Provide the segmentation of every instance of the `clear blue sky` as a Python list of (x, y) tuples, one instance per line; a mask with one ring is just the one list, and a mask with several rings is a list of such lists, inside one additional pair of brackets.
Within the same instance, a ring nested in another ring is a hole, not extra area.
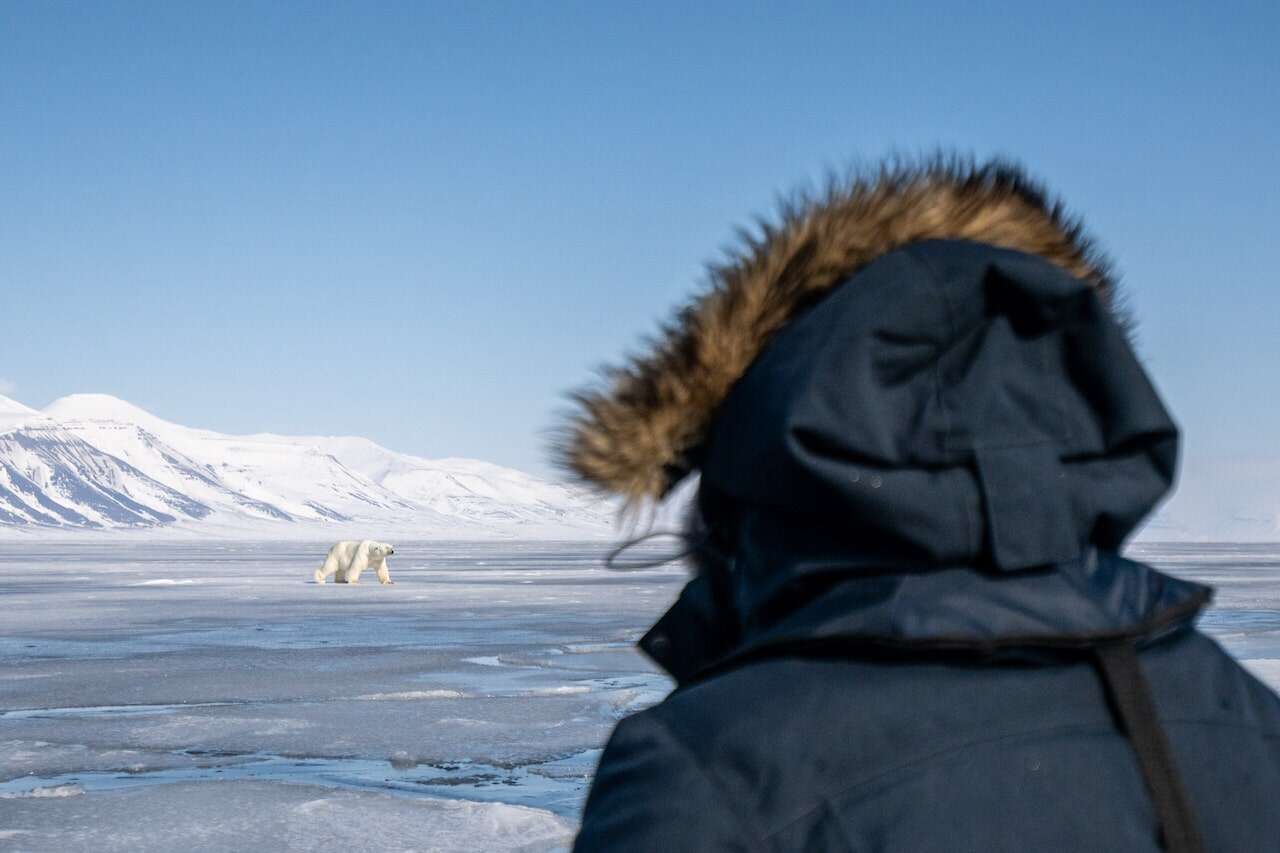
[(544, 446), (563, 394), (638, 342), (699, 281), (702, 267), (753, 213), (768, 213), (777, 193), (858, 160), (942, 148), (1018, 157), (1083, 215), (1123, 271), (1144, 358), (1187, 435), (1189, 454), (1275, 454), (1280, 414), (1280, 4), (616, 3), (0, 3), (0, 11), (0, 391), (36, 407), (78, 390), (116, 394), (177, 422), (223, 430), (366, 435), (393, 448), (429, 456), (468, 455), (545, 473)]

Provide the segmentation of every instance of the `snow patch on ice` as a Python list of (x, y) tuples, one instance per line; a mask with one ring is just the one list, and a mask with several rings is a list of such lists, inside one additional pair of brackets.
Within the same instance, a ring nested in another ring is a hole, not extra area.
[(300, 814), (308, 814), (320, 808), (333, 803), (336, 798), (322, 798), (302, 803), (293, 808), (293, 812)]
[(358, 701), (389, 701), (435, 699), (458, 699), (467, 698), (467, 694), (460, 691), (443, 689), (436, 690), (422, 690), (367, 694), (355, 697)]
[(85, 793), (83, 788), (75, 784), (66, 784), (49, 787), (38, 787), (29, 791), (9, 793), (0, 793), (0, 799), (50, 798), (78, 797)]
[(584, 654), (613, 651), (620, 649), (629, 649), (634, 643), (628, 642), (572, 643), (565, 646), (565, 650), (572, 654)]
[(434, 853), (564, 852), (572, 842), (573, 822), (541, 809), (503, 803), (437, 799), (432, 797), (408, 798), (373, 792), (346, 791), (336, 794), (310, 786), (241, 781), (172, 784), (161, 787), (105, 792), (83, 797), (12, 800), (5, 807), (7, 821), (40, 825), (42, 832), (22, 837), (22, 849), (38, 853), (47, 851), (92, 850), (102, 853), (155, 853), (174, 850), (203, 851), (248, 849), (289, 850), (413, 850)]
[(1241, 664), (1255, 676), (1274, 690), (1280, 692), (1280, 659), (1256, 659), (1254, 660), (1242, 660)]
[(84, 718), (163, 715), (173, 714), (185, 709), (227, 707), (237, 704), (229, 702), (204, 702), (202, 703), (170, 704), (147, 704), (129, 705), (18, 709), (9, 711), (0, 711), (0, 719)]

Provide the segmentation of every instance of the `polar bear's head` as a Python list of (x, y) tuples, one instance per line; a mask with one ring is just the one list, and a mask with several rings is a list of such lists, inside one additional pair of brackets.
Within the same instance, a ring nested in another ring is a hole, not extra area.
[(392, 545), (380, 542), (374, 542), (369, 545), (368, 550), (369, 557), (374, 560), (381, 559), (385, 559), (386, 557), (395, 553)]

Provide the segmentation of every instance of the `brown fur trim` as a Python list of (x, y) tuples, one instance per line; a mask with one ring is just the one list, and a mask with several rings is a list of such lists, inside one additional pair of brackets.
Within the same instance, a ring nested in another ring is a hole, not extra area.
[(964, 239), (1036, 254), (1095, 286), (1108, 303), (1115, 289), (1107, 261), (1095, 251), (1079, 223), (1016, 167), (999, 161), (986, 164), (937, 159), (921, 166), (886, 165), (873, 175), (830, 184), (825, 192), (783, 204), (777, 224), (760, 223), (758, 235), (741, 231), (742, 244), (725, 263), (709, 267), (709, 288), (676, 314), (648, 353), (605, 371), (606, 387), (585, 389), (572, 396), (577, 405), (554, 451), (558, 463), (576, 476), (631, 503), (660, 497), (695, 465), (691, 457), (705, 436), (714, 412), (766, 343), (795, 314), (877, 257), (910, 243), (932, 239)]

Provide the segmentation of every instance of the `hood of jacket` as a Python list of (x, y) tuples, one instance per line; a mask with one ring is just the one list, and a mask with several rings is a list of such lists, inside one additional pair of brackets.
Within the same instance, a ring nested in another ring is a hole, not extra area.
[(728, 263), (711, 268), (710, 288), (678, 313), (651, 351), (608, 373), (607, 385), (577, 394), (579, 409), (559, 450), (561, 461), (584, 480), (632, 501), (659, 498), (690, 470), (700, 472), (698, 515), (715, 555), (642, 645), (682, 680), (720, 660), (765, 648), (849, 641), (899, 649), (999, 649), (1080, 645), (1120, 638), (1150, 638), (1191, 620), (1209, 591), (1116, 556), (1122, 542), (1171, 486), (1177, 464), (1177, 430), (1132, 350), (1123, 323), (1115, 317), (1113, 276), (1076, 221), (1012, 166), (944, 163), (882, 171), (785, 206), (779, 225), (764, 225)]

